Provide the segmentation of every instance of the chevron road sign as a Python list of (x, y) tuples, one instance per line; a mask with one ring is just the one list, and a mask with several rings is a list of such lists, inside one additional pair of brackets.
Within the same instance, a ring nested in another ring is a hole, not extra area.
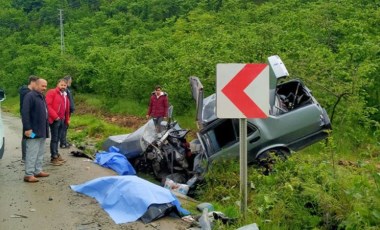
[(217, 101), (216, 110), (218, 118), (267, 118), (269, 111), (269, 66), (266, 64), (217, 64)]

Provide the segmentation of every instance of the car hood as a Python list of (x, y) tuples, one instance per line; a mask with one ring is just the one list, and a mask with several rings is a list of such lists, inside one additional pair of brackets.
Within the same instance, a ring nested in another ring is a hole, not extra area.
[[(192, 96), (196, 103), (196, 119), (199, 130), (200, 129), (218, 118), (216, 115), (216, 95), (215, 93), (205, 98), (204, 97), (204, 93), (203, 86), (199, 78), (195, 76), (191, 76), (189, 79), (190, 83)], [(270, 107), (274, 107), (275, 99), (276, 87), (278, 83), (279, 79), (286, 78), (289, 74), (284, 64), (281, 59), (278, 55), (273, 55), (268, 58), (268, 64), (270, 68), (270, 75), (269, 73), (270, 83), (269, 85), (270, 89), (269, 94), (269, 99)]]

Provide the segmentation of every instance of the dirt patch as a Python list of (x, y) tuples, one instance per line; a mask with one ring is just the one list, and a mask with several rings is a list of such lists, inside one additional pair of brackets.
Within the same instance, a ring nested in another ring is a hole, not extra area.
[(98, 117), (103, 120), (107, 121), (109, 123), (117, 125), (123, 127), (127, 127), (132, 129), (136, 129), (140, 127), (147, 122), (146, 118), (130, 115), (128, 115), (112, 114), (108, 112), (105, 112), (97, 108), (92, 107), (85, 104), (86, 103), (81, 103), (76, 106), (75, 114), (83, 115), (90, 114)]
[(116, 124), (116, 125), (124, 127), (128, 127), (134, 130), (137, 129), (147, 122), (148, 121), (144, 118), (139, 117), (135, 116), (127, 115), (119, 115), (103, 114), (102, 117), (102, 119), (112, 124)]

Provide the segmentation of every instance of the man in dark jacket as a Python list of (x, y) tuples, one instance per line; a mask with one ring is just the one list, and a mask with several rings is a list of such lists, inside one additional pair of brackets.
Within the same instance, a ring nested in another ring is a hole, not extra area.
[(150, 104), (149, 102), (148, 112), (146, 116), (147, 118), (152, 117), (154, 124), (156, 128), (156, 132), (159, 133), (161, 132), (161, 121), (167, 117), (168, 115), (168, 98), (166, 93), (162, 91), (162, 90), (161, 86), (157, 85), (154, 92), (152, 92), (152, 94), (150, 98)]
[(26, 182), (37, 182), (39, 181), (37, 177), (46, 177), (50, 175), (42, 170), (43, 161), (45, 150), (45, 141), (49, 136), (49, 132), (47, 108), (44, 95), (42, 94), (46, 91), (47, 85), (47, 81), (41, 78), (36, 81), (35, 89), (26, 94), (23, 99), (22, 111), (21, 111), (24, 135), (26, 139), (25, 173), (24, 180)]
[[(37, 76), (31, 75), (29, 78), (28, 85), (24, 85), (19, 89), (20, 101), (20, 114), (22, 114), (22, 108), (23, 100), (26, 94), (35, 89), (36, 82), (39, 78)], [(26, 139), (23, 133), (22, 135), (21, 147), (22, 153), (22, 162), (26, 161), (25, 160), (26, 148)]]

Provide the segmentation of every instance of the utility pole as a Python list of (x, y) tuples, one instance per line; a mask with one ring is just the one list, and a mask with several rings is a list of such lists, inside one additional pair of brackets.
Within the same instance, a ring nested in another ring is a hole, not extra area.
[(59, 9), (60, 23), (60, 32), (61, 48), (61, 54), (64, 54), (65, 49), (64, 36), (63, 20), (63, 12), (62, 14), (63, 10), (61, 9)]

